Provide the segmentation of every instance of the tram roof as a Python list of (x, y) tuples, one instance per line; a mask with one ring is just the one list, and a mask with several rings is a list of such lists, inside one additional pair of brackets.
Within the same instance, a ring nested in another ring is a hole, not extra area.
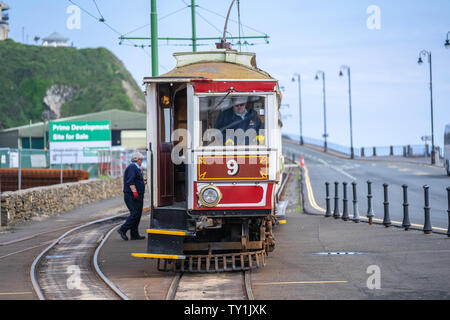
[(267, 73), (257, 67), (256, 64), (255, 54), (246, 52), (242, 53), (234, 50), (216, 50), (218, 51), (193, 52), (175, 53), (174, 56), (177, 60), (177, 64), (175, 68), (167, 73), (157, 77), (149, 77), (144, 79), (144, 83), (153, 82), (158, 82), (166, 80), (177, 82), (188, 81), (194, 79), (214, 79), (255, 80), (276, 80)]

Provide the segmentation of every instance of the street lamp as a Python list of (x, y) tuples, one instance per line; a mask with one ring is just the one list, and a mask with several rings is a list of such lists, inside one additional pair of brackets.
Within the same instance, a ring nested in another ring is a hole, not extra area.
[(297, 77), (299, 96), (299, 114), (300, 132), (300, 145), (302, 145), (304, 144), (302, 132), (302, 113), (301, 94), (301, 78), (300, 74), (294, 73), (294, 74), (292, 78), (292, 82), (295, 82)]
[(343, 75), (343, 71), (347, 71), (348, 81), (349, 101), (349, 105), (350, 125), (350, 155), (351, 159), (354, 159), (354, 151), (353, 142), (352, 123), (352, 109), (351, 90), (351, 72), (350, 67), (346, 66), (347, 65), (342, 65), (339, 74), (340, 77), (344, 76)]
[(433, 114), (433, 98), (432, 77), (432, 56), (431, 51), (422, 50), (419, 54), (418, 64), (420, 65), (424, 62), (423, 61), (422, 57), (428, 57), (429, 68), (430, 86), (430, 95), (431, 117), (431, 133), (432, 141), (431, 160), (431, 164), (435, 164), (436, 162), (435, 156), (434, 141), (434, 135)]
[(450, 38), (449, 40), (450, 30), (447, 34), (447, 38), (445, 43), (444, 45), (446, 49), (450, 49)]
[(326, 126), (326, 99), (325, 80), (325, 74), (323, 71), (319, 70), (320, 71), (317, 71), (315, 78), (317, 80), (319, 80), (319, 76), (323, 77), (322, 78), (323, 88), (323, 98), (324, 118), (324, 132), (323, 136), (324, 140), (324, 152), (327, 152), (327, 138), (328, 136)]

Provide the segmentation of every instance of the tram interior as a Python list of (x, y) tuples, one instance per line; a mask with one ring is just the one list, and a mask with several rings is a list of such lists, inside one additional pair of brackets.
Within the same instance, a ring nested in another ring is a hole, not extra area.
[[(163, 207), (169, 207), (186, 208), (186, 195), (187, 171), (184, 163), (176, 164), (172, 161), (172, 152), (174, 145), (171, 139), (173, 132), (179, 129), (183, 129), (187, 130), (187, 92), (185, 83), (162, 83), (158, 85), (159, 106), (158, 137), (158, 176), (159, 204)], [(182, 146), (186, 144), (185, 135), (181, 135), (176, 143), (178, 155), (183, 158), (183, 150)]]

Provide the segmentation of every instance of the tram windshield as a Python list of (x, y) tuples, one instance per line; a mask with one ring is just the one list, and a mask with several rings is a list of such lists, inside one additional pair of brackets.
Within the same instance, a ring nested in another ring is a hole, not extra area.
[(202, 126), (202, 146), (223, 146), (246, 145), (265, 145), (265, 110), (266, 100), (264, 96), (236, 96), (214, 96), (200, 97), (200, 119)]

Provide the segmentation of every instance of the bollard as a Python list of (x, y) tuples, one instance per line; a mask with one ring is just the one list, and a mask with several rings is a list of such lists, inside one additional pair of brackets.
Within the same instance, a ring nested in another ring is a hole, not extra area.
[(344, 221), (348, 221), (349, 217), (348, 211), (348, 207), (347, 190), (347, 183), (345, 182), (343, 182), (343, 211), (342, 218)]
[(450, 187), (447, 187), (448, 204), (448, 211), (447, 209), (448, 217), (448, 227), (447, 236), (450, 237)]
[(424, 198), (425, 202), (424, 211), (424, 218), (425, 220), (423, 230), (425, 234), (431, 234), (432, 232), (432, 230), (430, 218), (430, 213), (429, 194), (429, 188), (428, 184), (423, 186), (424, 190)]
[(402, 227), (406, 230), (404, 231), (408, 231), (411, 225), (409, 217), (409, 206), (407, 196), (407, 190), (408, 186), (406, 185), (402, 185), (403, 191), (403, 218)]
[(374, 213), (372, 203), (372, 198), (373, 198), (371, 190), (371, 186), (372, 182), (371, 181), (367, 181), (368, 187), (368, 196), (367, 194), (368, 202), (368, 206), (367, 217), (369, 220), (369, 224), (372, 225), (372, 220), (374, 216)]
[(338, 193), (338, 187), (339, 183), (337, 182), (335, 182), (335, 189), (334, 206), (334, 211), (333, 216), (336, 220), (337, 219), (340, 217), (339, 211), (339, 207), (338, 200), (339, 202)]
[(326, 210), (325, 217), (331, 217), (332, 213), (331, 215), (330, 202), (329, 186), (329, 182), (327, 182), (325, 183), (326, 187)]
[(353, 200), (353, 221), (356, 223), (360, 222), (360, 218), (357, 201), (356, 186), (357, 184), (354, 182), (352, 182)]
[(386, 228), (390, 226), (391, 224), (389, 213), (389, 209), (388, 192), (388, 184), (383, 184), (384, 192), (384, 203), (383, 201), (384, 209), (384, 215), (383, 224)]

